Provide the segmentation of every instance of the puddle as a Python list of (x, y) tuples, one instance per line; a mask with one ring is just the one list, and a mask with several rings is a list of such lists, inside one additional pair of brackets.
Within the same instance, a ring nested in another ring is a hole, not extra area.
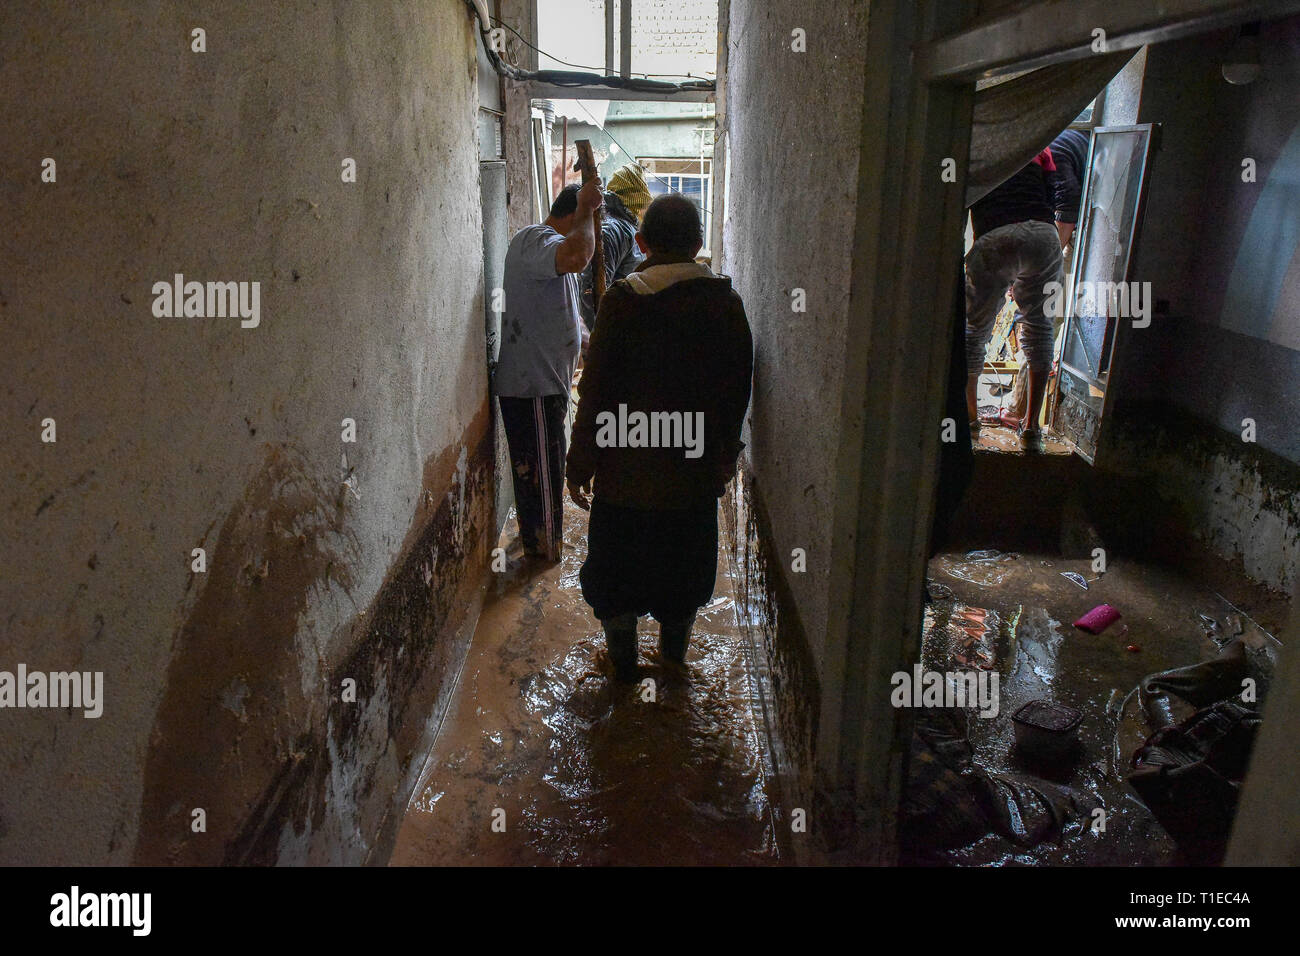
[(1019, 556), (1012, 552), (985, 551), (971, 551), (959, 560), (945, 554), (935, 559), (937, 568), (951, 577), (984, 587), (993, 587), (1002, 583)]
[[(580, 592), (577, 573), (585, 556), (586, 515), (566, 502), (565, 553), (559, 566), (535, 571), (517, 562), (498, 584), (482, 614), (456, 696), (413, 803), (404, 818), (393, 857), (394, 865), (515, 864), (751, 865), (781, 862), (769, 792), (769, 767), (763, 730), (751, 707), (753, 692), (727, 562), (721, 560), (715, 597), (698, 614), (684, 672), (658, 660), (658, 624), (644, 617), (639, 626), (641, 684), (623, 686), (610, 680), (603, 636)], [(509, 525), (502, 545), (514, 539)], [(493, 812), (503, 823), (493, 830)]]
[[(979, 649), (969, 667), (984, 667), (986, 648), (992, 646), (991, 668), (1000, 678), (998, 717), (979, 720), (969, 709), (966, 733), (971, 765), (996, 781), (987, 799), (1001, 808), (1011, 832), (1040, 830), (1052, 813), (1033, 787), (1055, 794), (1053, 805), (1070, 809), (1057, 834), (1030, 848), (991, 831), (954, 849), (923, 850), (920, 862), (966, 865), (1178, 865), (1183, 861), (1174, 842), (1125, 782), (1133, 753), (1152, 732), (1139, 706), (1136, 685), (1147, 674), (1215, 657), (1223, 644), (1240, 636), (1253, 674), (1265, 694), (1278, 646), (1276, 641), (1233, 605), (1169, 571), (1154, 566), (1113, 562), (1104, 576), (1088, 576), (1088, 562), (1038, 554), (1019, 555), (986, 550), (937, 556), (931, 561), (921, 658), (926, 668), (949, 669), (963, 648)], [(1065, 763), (1046, 766), (1030, 761), (1016, 748), (1011, 714), (1034, 698), (1061, 704), (1083, 712), (1079, 750)], [(1124, 614), (1123, 625), (1091, 636), (1070, 623), (1100, 603), (1112, 604)], [(936, 783), (935, 771), (913, 760), (915, 785), (950, 794), (960, 781), (950, 773)], [(1086, 591), (1061, 574), (1066, 569), (1087, 579)], [(1097, 808), (1104, 812), (1104, 829), (1095, 828)]]

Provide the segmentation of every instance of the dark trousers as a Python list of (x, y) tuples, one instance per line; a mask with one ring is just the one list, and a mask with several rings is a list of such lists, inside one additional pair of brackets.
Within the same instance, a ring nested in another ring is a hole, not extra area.
[(564, 426), (570, 399), (568, 394), (532, 398), (498, 397), (511, 460), (516, 509), (522, 542), (526, 552), (558, 560), (563, 539), (562, 519), (566, 446)]
[(599, 620), (606, 621), (630, 615), (635, 628), (635, 616), (648, 613), (661, 623), (677, 624), (688, 622), (696, 610), (709, 602), (714, 590), (718, 557), (717, 501), (713, 498), (689, 508), (668, 510), (643, 510), (612, 505), (597, 498), (592, 502), (588, 533), (588, 556), (579, 573), (583, 596)]

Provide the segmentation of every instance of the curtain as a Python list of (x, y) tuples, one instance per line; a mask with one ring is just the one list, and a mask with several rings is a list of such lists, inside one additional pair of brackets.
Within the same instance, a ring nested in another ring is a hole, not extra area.
[(1115, 53), (1095, 55), (1018, 74), (977, 89), (974, 110), (966, 198), (967, 208), (1017, 172), (1074, 120), (1136, 54), (1134, 49)]

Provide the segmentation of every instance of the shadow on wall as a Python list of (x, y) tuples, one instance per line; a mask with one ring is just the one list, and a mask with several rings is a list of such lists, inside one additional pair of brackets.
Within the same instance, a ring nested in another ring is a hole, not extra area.
[[(476, 601), (487, 565), (492, 503), (492, 444), (485, 404), (459, 444), (430, 462), (411, 538), (368, 611), (360, 611), (334, 640), (315, 640), (302, 618), (315, 591), (338, 588), (351, 597), (350, 567), (361, 559), (345, 522), (348, 489), (328, 487), (312, 477), (301, 455), (287, 445), (267, 446), (262, 467), (222, 526), (199, 599), (177, 635), (166, 690), (151, 733), (135, 861), (140, 864), (385, 863), (422, 755), (431, 729), (444, 709), (472, 629)], [(349, 649), (343, 659), (329, 660), (330, 646)]]

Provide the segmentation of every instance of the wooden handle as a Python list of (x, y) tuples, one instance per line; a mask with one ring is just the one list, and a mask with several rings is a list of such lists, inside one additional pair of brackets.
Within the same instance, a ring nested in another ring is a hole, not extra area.
[[(602, 229), (603, 219), (603, 208), (598, 208), (595, 212), (593, 219), (595, 242), (593, 258), (593, 308), (598, 312), (600, 301), (606, 292), (606, 274), (604, 264), (603, 235)], [(574, 141), (578, 158), (576, 166), (581, 170), (582, 181), (584, 185), (597, 175), (597, 169), (594, 159), (590, 141), (585, 139), (579, 139)]]

